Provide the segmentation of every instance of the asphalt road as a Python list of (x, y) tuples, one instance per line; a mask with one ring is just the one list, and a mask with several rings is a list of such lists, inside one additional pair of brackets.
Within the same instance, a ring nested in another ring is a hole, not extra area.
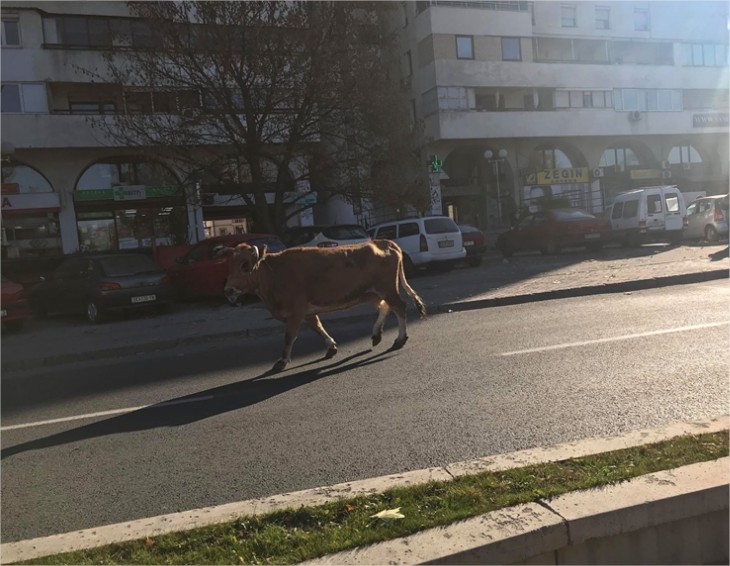
[(380, 347), (369, 348), (370, 323), (331, 324), (328, 328), (341, 345), (338, 357), (323, 361), (321, 339), (305, 330), (295, 346), (293, 364), (284, 372), (273, 376), (265, 374), (281, 350), (282, 336), (204, 344), (196, 350), (179, 348), (125, 359), (101, 361), (2, 376), (2, 541), (6, 542), (206, 506), (410, 470), (594, 436), (604, 436), (681, 421), (707, 419), (728, 413), (728, 333), (730, 293), (726, 280), (624, 294), (560, 300), (439, 315), (411, 323), (409, 344), (399, 352), (386, 351), (396, 334), (391, 324)]

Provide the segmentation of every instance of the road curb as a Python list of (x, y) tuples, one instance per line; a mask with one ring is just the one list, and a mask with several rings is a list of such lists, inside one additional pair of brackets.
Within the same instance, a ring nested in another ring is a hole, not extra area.
[[(674, 285), (698, 283), (730, 277), (730, 270), (724, 269), (706, 271), (605, 284), (586, 286), (509, 296), (430, 304), (426, 305), (428, 312), (438, 314), (520, 304), (557, 299), (572, 298), (591, 295), (630, 292)], [(240, 338), (259, 337), (282, 333), (282, 328), (278, 325), (268, 327), (261, 327), (215, 333), (148, 342), (143, 345), (133, 345), (102, 349), (89, 352), (74, 353), (12, 361), (3, 361), (0, 367), (3, 372), (12, 372), (66, 364), (81, 361), (93, 361), (116, 357), (122, 357), (172, 348), (190, 343), (199, 343), (234, 337)], [(372, 318), (372, 314), (367, 314), (339, 316), (328, 321), (328, 324), (339, 324), (353, 322)], [(409, 312), (416, 314), (416, 309), (409, 306)]]
[[(382, 492), (390, 488), (411, 486), (434, 481), (447, 481), (461, 476), (472, 475), (485, 471), (496, 471), (580, 457), (658, 442), (682, 436), (717, 432), (729, 429), (730, 416), (725, 415), (703, 422), (676, 423), (659, 428), (632, 431), (616, 437), (596, 437), (545, 447), (529, 449), (431, 468), (360, 480), (266, 497), (147, 518), (31, 539), (0, 544), (1, 563), (9, 563), (140, 539), (232, 521), (243, 516), (260, 515), (279, 510), (326, 504), (341, 499)], [(489, 562), (479, 561), (470, 563), (484, 564)], [(378, 564), (388, 564), (377, 560)]]

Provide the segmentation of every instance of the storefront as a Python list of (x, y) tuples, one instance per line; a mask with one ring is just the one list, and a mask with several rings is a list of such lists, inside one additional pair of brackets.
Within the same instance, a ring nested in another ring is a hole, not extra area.
[(2, 169), (2, 259), (60, 256), (62, 251), (58, 214), (61, 208), (60, 198), (46, 179), (31, 167), (25, 165), (5, 163)]
[(188, 218), (184, 192), (171, 172), (161, 165), (153, 162), (118, 161), (93, 164), (79, 179), (74, 195), (74, 202), (81, 252), (95, 252), (149, 248), (179, 245), (187, 242)]

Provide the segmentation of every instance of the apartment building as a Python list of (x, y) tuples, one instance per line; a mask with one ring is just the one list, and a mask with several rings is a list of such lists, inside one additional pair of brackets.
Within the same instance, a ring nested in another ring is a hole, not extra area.
[[(39, 258), (85, 251), (108, 251), (151, 248), (197, 242), (204, 237), (252, 230), (249, 207), (238, 195), (216, 193), (214, 181), (190, 183), (177, 163), (150, 157), (144, 148), (123, 146), (92, 126), (91, 121), (118, 114), (176, 114), (184, 107), (186, 95), (196, 98), (190, 104), (205, 104), (204, 96), (193, 91), (178, 92), (151, 87), (137, 87), (101, 82), (88, 73), (105, 68), (103, 52), (153, 48), (154, 32), (145, 22), (132, 16), (125, 2), (7, 1), (2, 2), (2, 258)], [(244, 165), (237, 161), (236, 183), (249, 183)], [(267, 168), (265, 180), (275, 183), (277, 170)], [(311, 210), (294, 218), (301, 222), (311, 222)]]
[(560, 198), (599, 214), (617, 193), (638, 186), (675, 183), (689, 197), (701, 191), (711, 194), (728, 192), (728, 6), (727, 2), (599, 1), (433, 1), (403, 2), (400, 16), (403, 81), (411, 90), (413, 117), (424, 121), (435, 196), (440, 198), (444, 212), (489, 229), (502, 227), (515, 209), (531, 209), (543, 198)]
[[(728, 6), (726, 2), (450, 1), (398, 2), (396, 27), (400, 38), (403, 87), (410, 91), (412, 118), (424, 122), (424, 166), (431, 170), (434, 211), (489, 229), (499, 229), (517, 209), (534, 207), (542, 198), (558, 198), (599, 213), (617, 193), (639, 185), (675, 183), (688, 195), (728, 191)], [(208, 235), (249, 229), (246, 209), (241, 200), (213, 193), (192, 195), (180, 185), (184, 173), (131, 147), (119, 147), (90, 126), (88, 117), (168, 108), (172, 102), (159, 92), (122, 93), (119, 85), (94, 83), (84, 71), (102, 65), (101, 47), (148, 48), (153, 31), (130, 16), (124, 2), (66, 2), (5, 0), (2, 5), (2, 240), (4, 257), (42, 257), (87, 250), (134, 249), (196, 241)], [(383, 211), (356, 210), (343, 199), (317, 205), (317, 222), (377, 222)], [(311, 214), (298, 222), (312, 222)]]

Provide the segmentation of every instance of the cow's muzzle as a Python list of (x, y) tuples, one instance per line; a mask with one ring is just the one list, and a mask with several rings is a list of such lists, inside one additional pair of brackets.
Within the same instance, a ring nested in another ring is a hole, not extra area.
[(224, 290), (224, 294), (226, 298), (231, 305), (235, 305), (239, 297), (242, 293), (232, 287), (226, 287)]

